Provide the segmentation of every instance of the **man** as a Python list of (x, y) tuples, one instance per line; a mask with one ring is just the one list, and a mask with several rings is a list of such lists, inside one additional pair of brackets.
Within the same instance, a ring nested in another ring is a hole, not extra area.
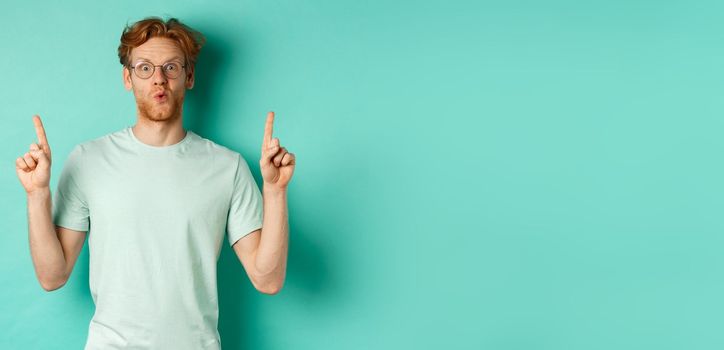
[(240, 154), (182, 128), (184, 92), (194, 86), (194, 65), (205, 38), (199, 33), (173, 18), (166, 21), (151, 16), (125, 28), (118, 51), (126, 89), (133, 91), (137, 106), (137, 121), (135, 125), (75, 146), (64, 165), (54, 198), (49, 191), (51, 151), (40, 116), (33, 116), (38, 142), (30, 145), (30, 150), (16, 160), (17, 174), (27, 193), (30, 249), (37, 278), (44, 289), (50, 291), (61, 288), (68, 280), (88, 232), (89, 240), (89, 284), (96, 310), (89, 327), (86, 349), (219, 349), (216, 267), (225, 231), (228, 239), (255, 288), (266, 294), (275, 294), (281, 289), (285, 278), (288, 244), (287, 187), (295, 168), (295, 156), (280, 145), (278, 138), (272, 138), (273, 112), (268, 113), (263, 139), (260, 164), (263, 180), (263, 198), (246, 162)]

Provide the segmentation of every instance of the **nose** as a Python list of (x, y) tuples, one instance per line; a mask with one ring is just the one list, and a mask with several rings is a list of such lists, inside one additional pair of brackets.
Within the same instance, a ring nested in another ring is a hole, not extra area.
[(156, 67), (156, 68), (152, 76), (154, 86), (155, 85), (163, 85), (167, 83), (167, 79), (163, 71), (163, 67)]

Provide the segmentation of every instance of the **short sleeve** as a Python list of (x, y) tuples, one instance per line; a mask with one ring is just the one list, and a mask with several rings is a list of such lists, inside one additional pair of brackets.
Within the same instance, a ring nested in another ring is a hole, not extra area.
[(263, 211), (263, 200), (262, 195), (252, 175), (248, 165), (242, 156), (239, 153), (237, 162), (227, 223), (227, 231), (229, 244), (232, 245), (240, 239), (250, 233), (262, 227)]
[(86, 197), (82, 191), (81, 178), (82, 162), (81, 152), (81, 148), (77, 145), (71, 152), (64, 164), (53, 200), (53, 221), (55, 225), (78, 231), (88, 231), (90, 226), (89, 209), (87, 203)]

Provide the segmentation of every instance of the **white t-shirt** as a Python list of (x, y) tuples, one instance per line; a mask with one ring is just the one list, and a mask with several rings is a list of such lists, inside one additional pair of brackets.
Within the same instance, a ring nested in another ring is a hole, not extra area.
[(244, 236), (262, 227), (263, 202), (261, 193), (244, 158), (238, 153), (204, 138), (187, 129), (185, 139), (173, 145), (158, 147), (148, 145), (135, 138), (131, 126), (119, 131), (79, 144), (73, 149), (64, 165), (53, 201), (53, 220), (56, 225), (79, 231), (88, 231), (89, 251), (89, 285), (96, 311), (90, 322), (85, 349), (221, 349), (218, 330), (217, 263), (225, 234), (230, 246)]

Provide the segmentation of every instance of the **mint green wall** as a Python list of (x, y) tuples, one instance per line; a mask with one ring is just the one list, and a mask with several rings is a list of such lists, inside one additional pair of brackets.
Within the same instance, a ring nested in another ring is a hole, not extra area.
[(229, 246), (225, 246), (219, 263), (220, 327), (223, 349), (714, 349), (723, 348), (724, 233), (724, 140), (724, 23), (720, 1), (510, 1), (199, 1), (29, 2), (6, 4), (0, 14), (0, 158), (4, 165), (0, 174), (0, 349), (81, 349), (94, 308), (88, 291), (87, 242), (68, 285), (50, 294), (41, 289), (34, 274), (28, 246), (25, 195), (15, 175), (14, 162), (35, 138), (31, 117), (36, 112), (43, 118), (54, 155), (52, 186), (54, 192), (62, 165), (74, 145), (136, 123), (134, 97), (123, 89), (116, 50), (123, 25), (149, 15), (175, 16), (205, 33), (210, 41), (200, 56), (196, 86), (186, 101), (185, 125), (199, 134), (242, 153), (260, 182), (258, 160), (266, 111), (276, 110), (275, 135), (297, 156), (298, 164), (289, 191), (291, 246), (286, 285), (279, 295), (268, 296), (255, 292)]

